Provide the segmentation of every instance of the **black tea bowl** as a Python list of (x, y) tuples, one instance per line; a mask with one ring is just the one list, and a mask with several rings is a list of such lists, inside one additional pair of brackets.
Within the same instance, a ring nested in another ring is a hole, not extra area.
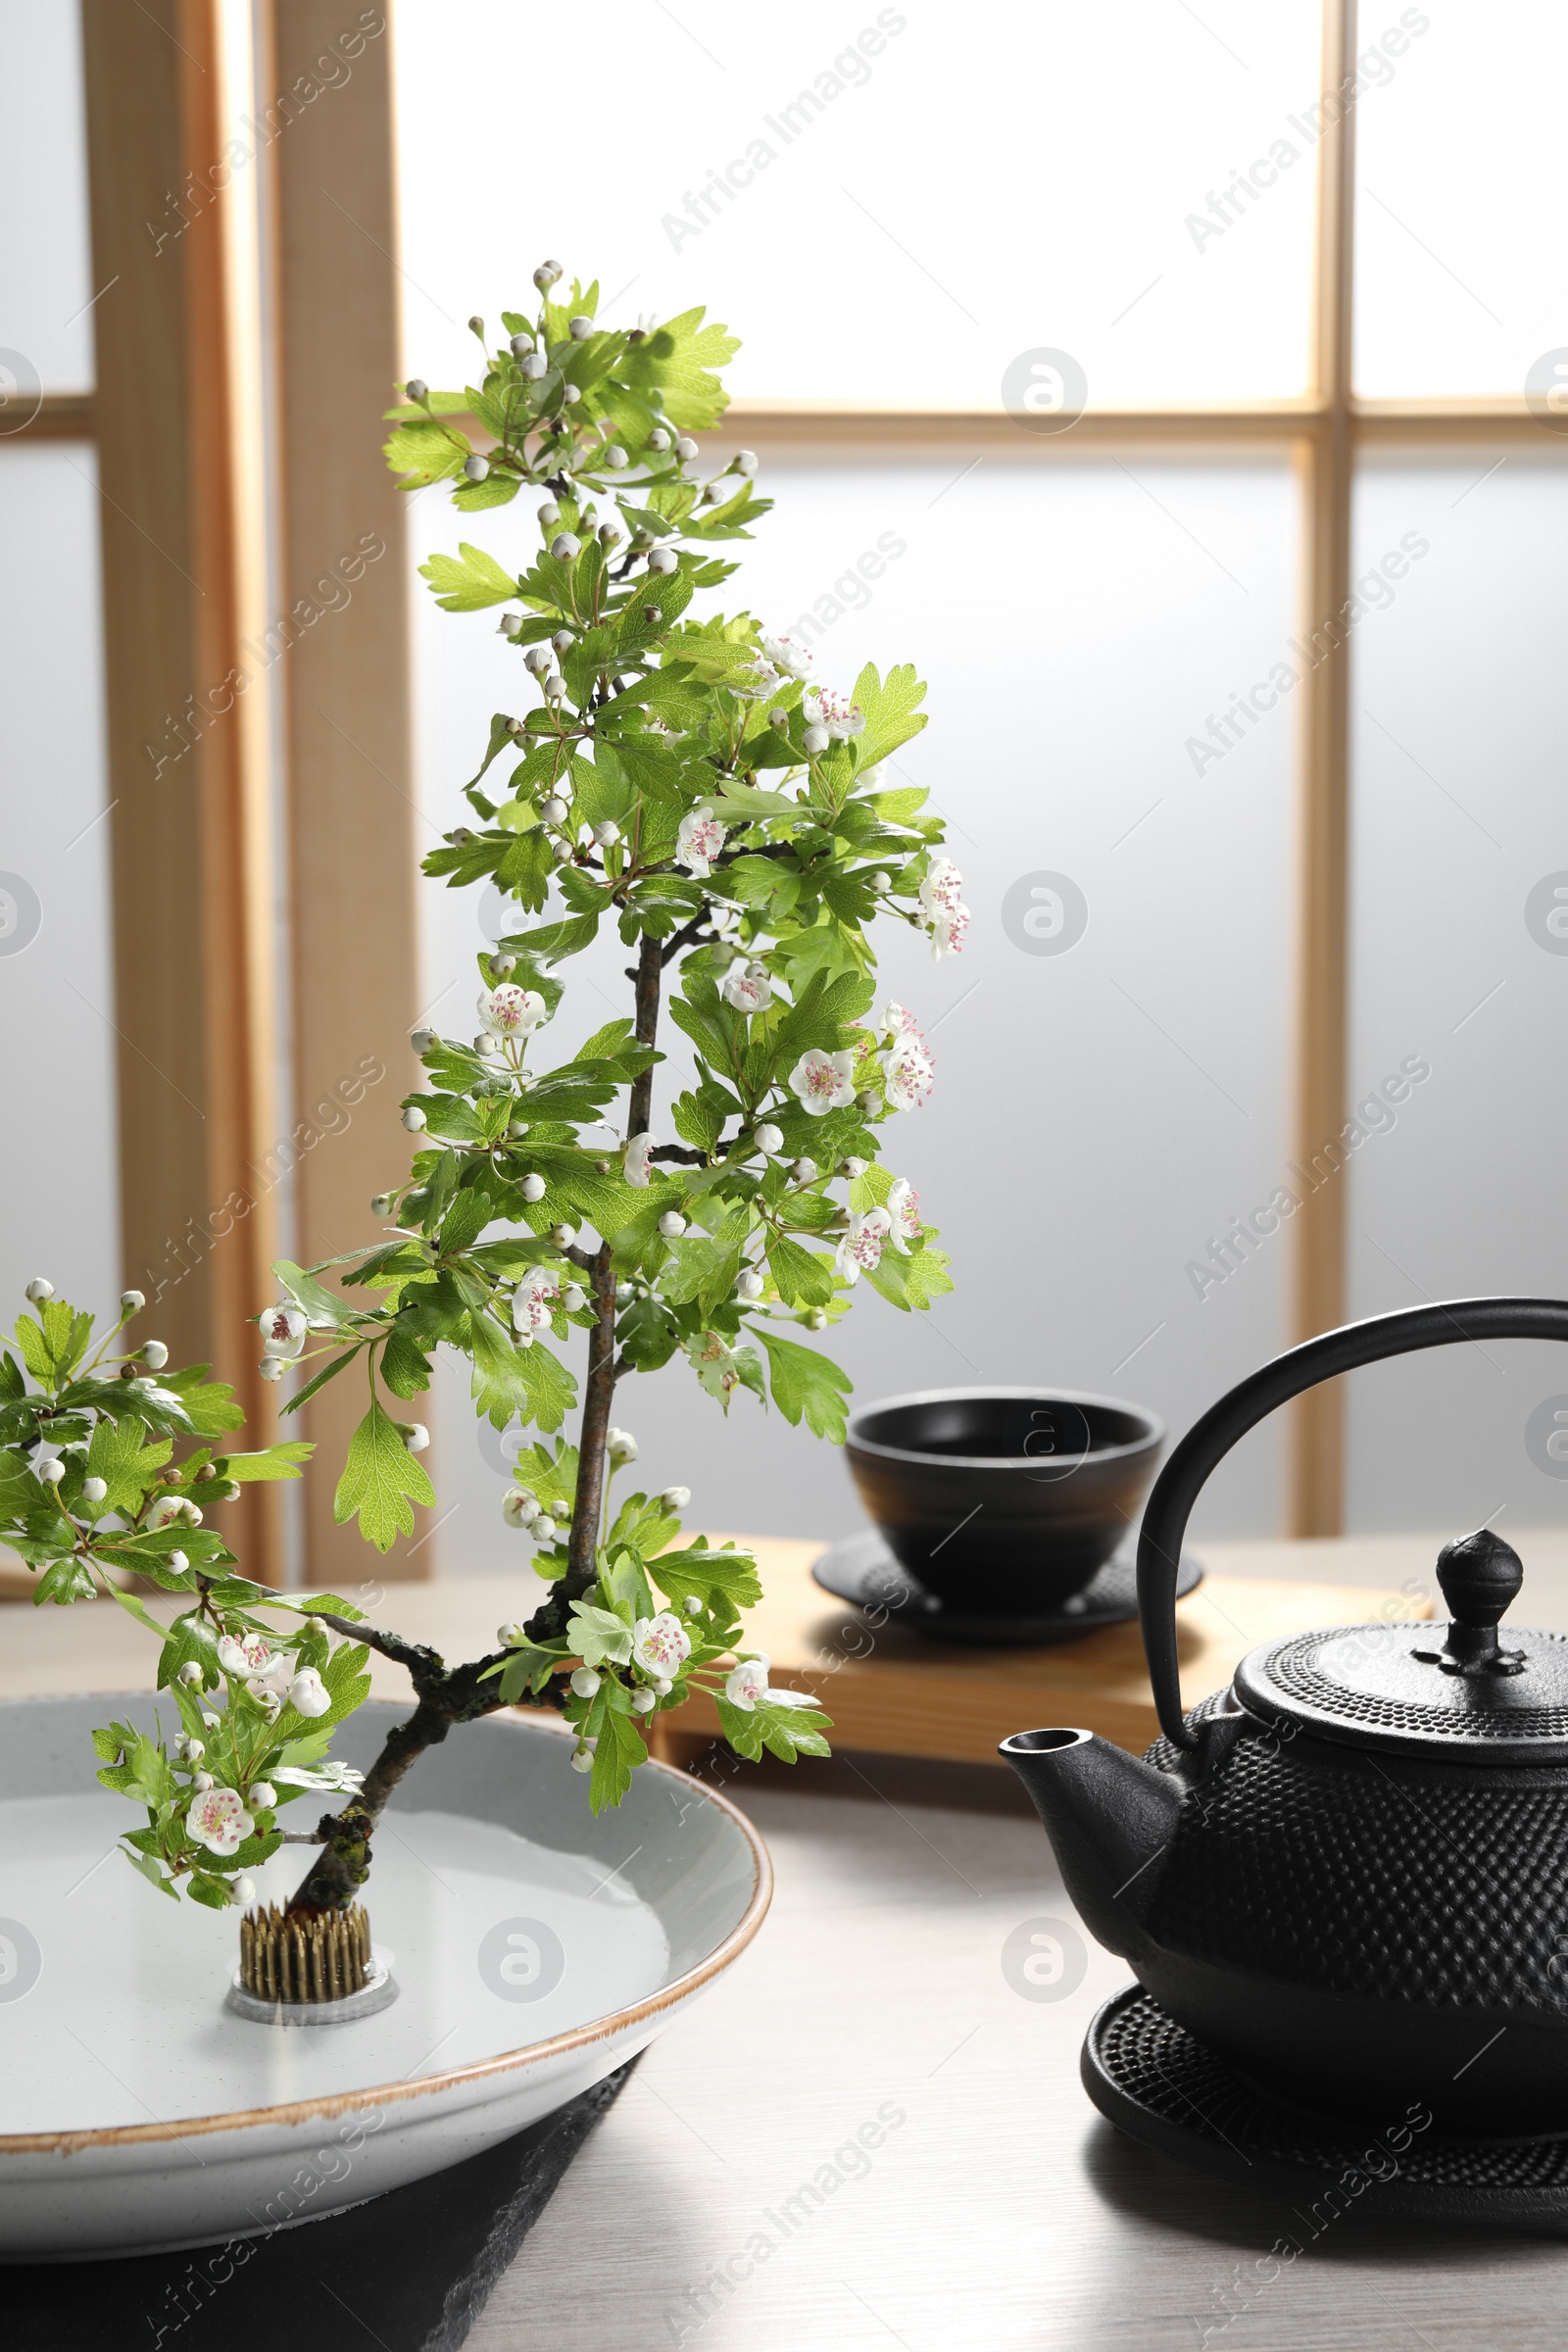
[(878, 1400), (851, 1415), (845, 1446), (861, 1501), (903, 1568), (947, 1605), (973, 1614), (1033, 1615), (1084, 1589), (1135, 1525), (1166, 1433), (1158, 1417), (1141, 1407), (1100, 1396), (1032, 1387), (927, 1391)]

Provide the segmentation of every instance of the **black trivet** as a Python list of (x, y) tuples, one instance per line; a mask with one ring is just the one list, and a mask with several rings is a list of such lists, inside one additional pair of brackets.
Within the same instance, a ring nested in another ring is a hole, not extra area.
[(1132, 1985), (1104, 2004), (1089, 2027), (1080, 2071), (1089, 2097), (1111, 2124), (1155, 2152), (1210, 2174), (1282, 2195), (1297, 2207), (1337, 2216), (1356, 2209), (1376, 2217), (1523, 2230), (1559, 2230), (1568, 2221), (1568, 2134), (1488, 2139), (1443, 2135), (1420, 2120), (1430, 2110), (1397, 2108), (1364, 2125), (1323, 2118), (1268, 2096), (1183, 2028), (1141, 1986)]
[(457, 2166), (344, 2212), (238, 2243), (239, 2263), (223, 2248), (74, 2264), (10, 2266), (0, 2273), (0, 2337), (18, 2352), (277, 2352), (278, 2345), (315, 2339), (392, 2352), (456, 2352), (598, 2120), (612, 2104), (632, 2069), (629, 2064), (530, 2128)]
[[(955, 1611), (927, 1591), (897, 1561), (879, 1532), (872, 1530), (835, 1544), (812, 1563), (811, 1576), (824, 1591), (863, 1608), (880, 1610), (931, 1639), (970, 1646), (1041, 1646), (1075, 1640), (1093, 1631), (1138, 1618), (1135, 1546), (1129, 1543), (1099, 1570), (1084, 1590), (1028, 1618)], [(1185, 1596), (1201, 1581), (1202, 1569), (1191, 1553), (1183, 1552), (1176, 1596)]]

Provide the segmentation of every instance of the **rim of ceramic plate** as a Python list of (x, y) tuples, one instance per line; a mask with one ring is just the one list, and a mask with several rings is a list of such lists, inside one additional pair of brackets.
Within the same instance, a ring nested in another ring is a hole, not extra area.
[[(1160, 1417), (1145, 1407), (1100, 1394), (1033, 1386), (970, 1386), (900, 1394), (868, 1402), (849, 1417), (846, 1449), (903, 1465), (976, 1471), (1029, 1470), (1048, 1460), (1054, 1469), (1064, 1464), (1111, 1463), (1159, 1447), (1166, 1437), (1166, 1425)], [(949, 1454), (888, 1444), (864, 1435), (864, 1424), (874, 1416), (897, 1409), (965, 1400), (1023, 1400), (1108, 1408), (1143, 1424), (1144, 1434), (1121, 1445), (1093, 1447), (1078, 1453), (1048, 1456)]]
[[(270, 2106), (159, 2123), (26, 2133), (0, 2133), (0, 2156), (84, 2153), (93, 2149), (155, 2144), (224, 2132), (289, 2126), (316, 2120), (332, 2120), (377, 2107), (441, 2094), (464, 2084), (503, 2077), (618, 2037), (689, 1997), (739, 1956), (757, 1934), (770, 1905), (774, 1885), (770, 1858), (758, 1831), (737, 1805), (720, 1791), (660, 1758), (650, 1758), (648, 1767), (700, 1795), (738, 1827), (753, 1861), (754, 1881), (747, 1906), (738, 1922), (706, 1958), (647, 1998), (548, 2039), (432, 2076)], [(575, 1739), (568, 1727), (519, 1712), (490, 1719), (525, 1735)], [(5, 1703), (39, 1703), (40, 1695)], [(114, 1697), (150, 1695), (141, 1692), (102, 1694)]]

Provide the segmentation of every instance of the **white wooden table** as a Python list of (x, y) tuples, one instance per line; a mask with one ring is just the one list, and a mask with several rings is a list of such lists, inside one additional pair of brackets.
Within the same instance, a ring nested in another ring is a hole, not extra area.
[[(589, 2143), (467, 2339), (476, 2352), (637, 2352), (689, 2343), (709, 2352), (861, 2352), (899, 2344), (912, 2352), (1560, 2352), (1568, 2332), (1568, 2246), (1380, 2229), (1351, 2213), (1318, 2238), (1281, 2202), (1164, 2166), (1101, 2123), (1077, 2082), (1078, 2051), (1093, 2009), (1127, 1979), (1123, 1963), (1088, 1942), (1085, 1982), (1060, 2001), (1025, 2000), (1003, 1976), (1002, 1946), (1015, 1927), (1041, 1917), (1075, 1926), (1043, 1834), (1031, 1818), (908, 1800), (906, 1767), (858, 1756), (853, 1797), (827, 1794), (729, 1781), (769, 1840), (779, 1883), (772, 1918), (740, 1964), (649, 2050), (618, 2102)], [(147, 1645), (117, 1610), (68, 1642), (67, 1612), (0, 1611), (0, 1690), (108, 1687)], [(1385, 1588), (1429, 1576), (1436, 1539), (1383, 1539), (1371, 1544), (1202, 1547), (1216, 1571)], [(414, 1633), (471, 1618), (475, 1639), (497, 1611), (473, 1579), (458, 1590), (404, 1588), (387, 1604)], [(1568, 1624), (1568, 1543), (1515, 1536), (1530, 1568), (1533, 1621)], [(1253, 2266), (1288, 2235), (1303, 2249), (1267, 2287)], [(971, 1767), (953, 1783), (997, 1785)]]

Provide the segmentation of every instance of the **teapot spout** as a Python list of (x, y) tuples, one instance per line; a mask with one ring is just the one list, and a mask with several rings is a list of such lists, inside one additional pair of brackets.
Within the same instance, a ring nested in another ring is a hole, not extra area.
[(1184, 1796), (1181, 1783), (1088, 1731), (1054, 1727), (1020, 1733), (1001, 1742), (999, 1752), (1017, 1772), (1039, 1812), (1054, 1848), (1069, 1897), (1096, 1940), (1114, 1952), (1134, 1959), (1145, 1943), (1143, 1922), (1160, 1874), (1159, 1863), (1172, 1838)]

